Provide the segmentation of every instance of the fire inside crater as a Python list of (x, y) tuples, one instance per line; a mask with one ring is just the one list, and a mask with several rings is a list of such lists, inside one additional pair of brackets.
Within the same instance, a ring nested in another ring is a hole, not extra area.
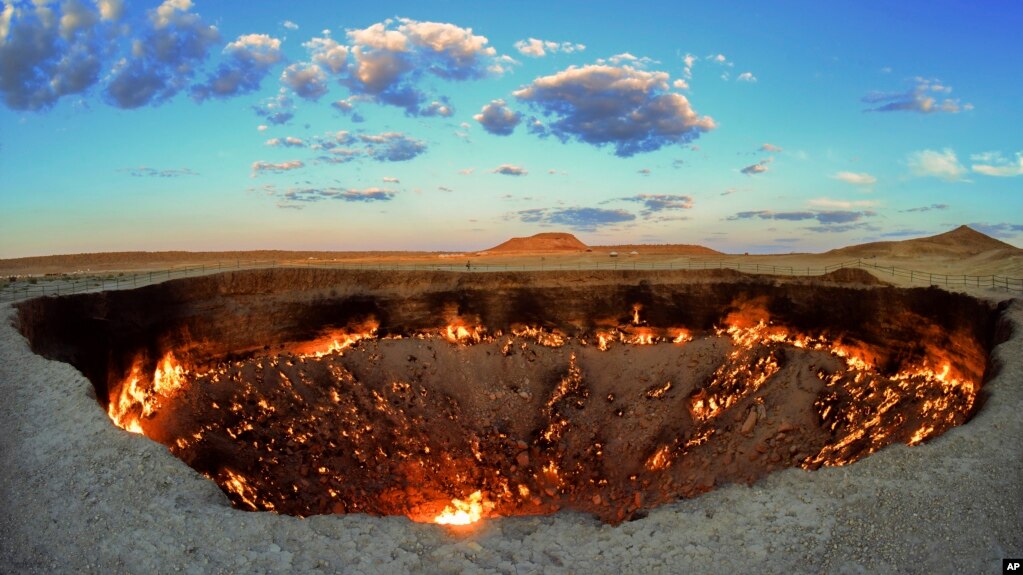
[(966, 421), (978, 406), (996, 310), (978, 300), (933, 289), (906, 290), (715, 273), (593, 273), (529, 274), (357, 273), (320, 270), (270, 270), (183, 280), (136, 290), (34, 300), (21, 305), (18, 323), (38, 353), (68, 361), (88, 375), (114, 424), (164, 444), (181, 460), (218, 483), (236, 507), (298, 515), (357, 512), (458, 525), (489, 517), (580, 510), (615, 524), (647, 508), (733, 482), (752, 482), (776, 469), (849, 464), (893, 442), (918, 444)]

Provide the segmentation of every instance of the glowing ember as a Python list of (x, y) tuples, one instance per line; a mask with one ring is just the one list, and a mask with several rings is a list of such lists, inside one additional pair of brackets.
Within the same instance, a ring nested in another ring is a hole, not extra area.
[[(490, 516), (551, 512), (565, 505), (594, 511), (607, 521), (618, 522), (645, 506), (699, 493), (726, 482), (749, 481), (776, 467), (846, 465), (895, 441), (916, 445), (966, 420), (980, 387), (940, 355), (892, 364), (877, 350), (855, 341), (797, 332), (772, 322), (766, 311), (747, 306), (713, 330), (650, 326), (638, 316), (643, 306), (634, 305), (629, 320), (577, 336), (538, 326), (512, 324), (506, 333), (459, 319), (443, 327), (378, 337), (375, 320), (328, 332), (314, 341), (197, 370), (185, 366), (169, 351), (153, 364), (140, 354), (119, 386), (112, 388), (108, 411), (116, 426), (157, 439), (220, 485), (238, 508), (295, 514), (344, 513), (398, 514), (443, 525), (468, 525)], [(433, 366), (486, 365), (496, 381), (479, 381), (471, 400), (453, 398), (451, 383)], [(216, 416), (209, 422), (180, 428), (173, 418), (203, 405)], [(628, 366), (632, 347), (647, 346), (659, 361), (637, 371)], [(435, 517), (437, 495), (454, 489), (476, 490), (463, 499), (455, 498)], [(218, 449), (233, 442), (240, 454), (223, 460)], [(795, 393), (802, 412), (794, 412), (785, 393)], [(896, 365), (894, 373), (883, 374), (874, 365)], [(403, 350), (385, 360), (384, 349)]]
[(493, 503), (485, 501), (481, 491), (477, 490), (470, 495), (466, 500), (455, 499), (438, 515), (432, 520), (436, 523), (443, 525), (468, 525), (478, 521), (488, 512), (493, 509)]

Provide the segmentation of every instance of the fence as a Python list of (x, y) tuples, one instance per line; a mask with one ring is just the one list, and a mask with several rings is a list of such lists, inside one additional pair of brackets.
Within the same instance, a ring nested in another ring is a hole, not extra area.
[(819, 276), (839, 269), (856, 268), (873, 271), (877, 275), (913, 285), (932, 285), (950, 288), (985, 288), (1023, 295), (1023, 279), (995, 275), (979, 276), (925, 272), (892, 266), (883, 266), (858, 259), (821, 267), (803, 266), (786, 266), (703, 259), (690, 259), (683, 261), (653, 262), (618, 260), (602, 262), (548, 263), (542, 257), (539, 262), (531, 264), (416, 264), (368, 262), (339, 262), (319, 260), (300, 261), (242, 260), (160, 270), (123, 273), (116, 275), (79, 277), (64, 275), (53, 275), (16, 282), (0, 289), (0, 302), (17, 301), (47, 295), (59, 295), (140, 287), (173, 279), (206, 275), (229, 271), (251, 269), (292, 268), (394, 271), (445, 271), (475, 273), (507, 271), (609, 270), (691, 270), (730, 269), (743, 272), (793, 276)]

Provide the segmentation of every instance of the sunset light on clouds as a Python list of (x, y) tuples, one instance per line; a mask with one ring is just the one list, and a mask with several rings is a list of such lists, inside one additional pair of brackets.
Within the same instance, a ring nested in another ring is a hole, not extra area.
[(914, 4), (714, 3), (609, 2), (484, 4), (471, 2), (362, 4), (168, 0), (161, 2), (4, 0), (0, 12), (0, 258), (72, 252), (182, 249), (477, 250), (513, 237), (554, 230), (572, 232), (588, 244), (687, 243), (733, 252), (820, 251), (852, 243), (935, 234), (963, 225), (1023, 246), (1023, 140), (1020, 136), (1023, 79), (1015, 72), (1023, 8), (1015, 2)]

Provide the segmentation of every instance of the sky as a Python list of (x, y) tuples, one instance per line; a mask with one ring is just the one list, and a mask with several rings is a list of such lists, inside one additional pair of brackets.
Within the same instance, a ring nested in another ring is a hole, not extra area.
[(1018, 2), (619, 2), (351, 2), (44, 0), (3, 0), (0, 15), (0, 258), (66, 253), (148, 250), (481, 250), (515, 236), (554, 231), (571, 232), (588, 244), (689, 243), (733, 253), (817, 252), (858, 243), (933, 235), (964, 224), (1018, 246), (1023, 245), (1023, 81), (1019, 61), (1023, 6)]

